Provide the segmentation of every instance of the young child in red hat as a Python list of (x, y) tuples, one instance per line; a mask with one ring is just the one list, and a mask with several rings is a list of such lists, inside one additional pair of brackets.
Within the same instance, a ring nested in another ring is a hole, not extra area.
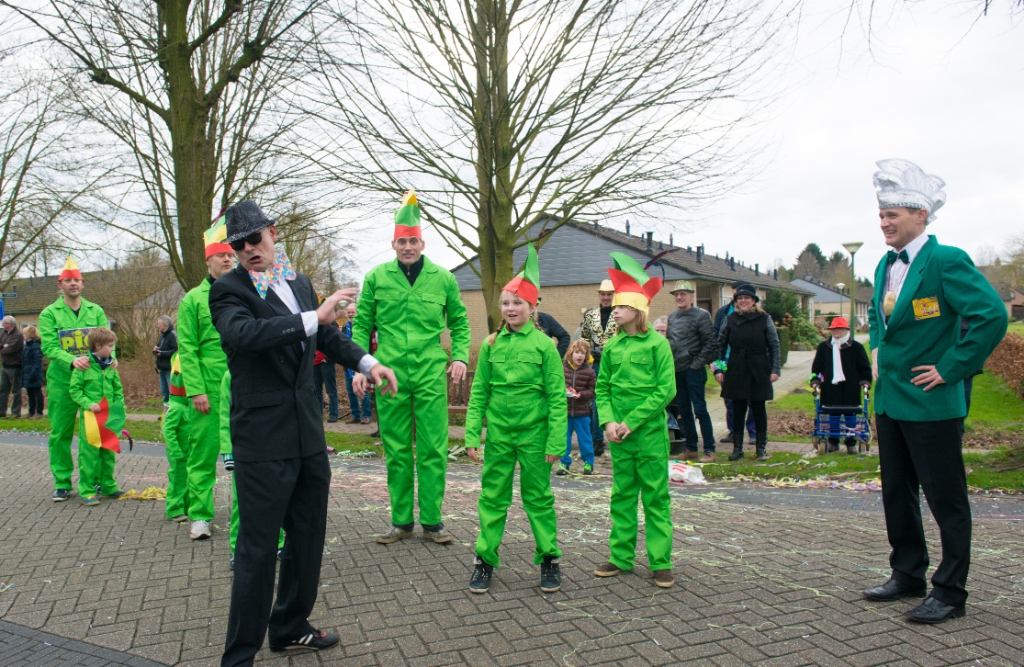
[[(872, 378), (871, 365), (863, 345), (854, 339), (847, 318), (835, 317), (830, 326), (831, 338), (819, 344), (812, 366), (811, 385), (821, 388), (821, 406), (861, 406), (861, 387), (870, 388)], [(839, 433), (843, 420), (851, 430), (856, 424), (856, 412), (851, 411), (829, 414), (830, 432)], [(857, 454), (857, 439), (849, 435), (844, 439), (849, 454)], [(839, 437), (829, 437), (828, 452), (834, 452), (839, 450)]]

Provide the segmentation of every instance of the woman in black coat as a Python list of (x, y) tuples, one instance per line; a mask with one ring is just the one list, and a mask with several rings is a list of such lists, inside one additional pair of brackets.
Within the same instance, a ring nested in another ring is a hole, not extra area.
[(771, 318), (758, 305), (759, 299), (754, 288), (744, 284), (734, 292), (734, 311), (726, 319), (720, 331), (718, 343), (718, 361), (713, 364), (716, 379), (722, 386), (722, 397), (733, 401), (733, 452), (728, 459), (736, 460), (742, 457), (744, 424), (749, 406), (754, 416), (756, 435), (756, 458), (766, 460), (767, 424), (766, 401), (773, 399), (773, 384), (781, 375), (781, 350), (777, 331)]
[(153, 348), (153, 354), (155, 358), (155, 369), (159, 376), (162, 398), (165, 405), (169, 402), (171, 359), (178, 349), (178, 344), (176, 332), (173, 327), (173, 323), (170, 317), (162, 314), (158, 319), (158, 327), (160, 335), (157, 345)]
[(28, 419), (38, 419), (42, 418), (44, 403), (42, 388), (44, 380), (43, 363), (43, 356), (37, 327), (29, 325), (23, 331), (25, 343), (22, 355), (22, 386), (28, 394)]
[[(811, 385), (820, 388), (821, 405), (825, 407), (834, 406), (844, 406), (861, 407), (861, 387), (869, 388), (872, 380), (872, 370), (868, 356), (862, 344), (853, 339), (847, 320), (842, 317), (835, 317), (830, 327), (832, 337), (818, 345), (812, 367)], [(848, 412), (838, 412), (829, 415), (830, 431), (838, 433), (844, 416), (848, 428), (856, 426), (856, 413), (852, 410)], [(857, 440), (853, 437), (846, 437), (845, 442), (849, 454), (857, 454)], [(839, 450), (839, 437), (829, 437), (828, 451), (833, 452)], [(835, 371), (836, 367), (835, 361), (837, 349), (840, 360), (838, 375)]]

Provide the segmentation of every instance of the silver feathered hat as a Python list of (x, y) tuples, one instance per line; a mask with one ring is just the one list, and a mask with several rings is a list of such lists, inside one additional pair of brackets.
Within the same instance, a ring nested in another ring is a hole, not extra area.
[(915, 209), (925, 209), (928, 213), (927, 224), (934, 222), (936, 211), (943, 206), (946, 200), (946, 194), (942, 189), (946, 182), (937, 176), (927, 174), (914, 163), (903, 159), (884, 159), (876, 163), (880, 170), (873, 175), (874, 184), (878, 191), (877, 196), (880, 209), (903, 207)]

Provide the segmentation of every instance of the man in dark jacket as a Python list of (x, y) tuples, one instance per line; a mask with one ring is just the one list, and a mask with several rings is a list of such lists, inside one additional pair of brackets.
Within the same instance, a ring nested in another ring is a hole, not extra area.
[[(338, 635), (313, 628), (307, 618), (315, 605), (319, 583), (331, 475), (320, 409), (316, 405), (312, 384), (314, 354), (319, 349), (337, 363), (368, 373), (384, 391), (396, 391), (396, 376), (333, 327), (336, 304), (355, 297), (355, 289), (338, 290), (317, 307), (317, 296), (308, 278), (295, 272), (284, 253), (275, 253), (276, 228), (254, 202), (245, 201), (226, 210), (227, 238), (240, 263), (211, 286), (209, 302), (213, 323), (219, 333), (232, 377), (231, 429), (239, 519), (235, 567), (223, 667), (251, 666), (268, 630), (271, 650), (306, 649), (321, 650), (339, 643)], [(280, 582), (277, 599), (271, 612), (278, 539), (282, 525), (287, 536), (280, 565)], [(355, 384), (357, 391), (366, 391), (366, 376), (358, 375)]]
[[(734, 302), (731, 300), (719, 308), (714, 317), (714, 332), (717, 339), (728, 315), (732, 313), (734, 309)], [(729, 432), (719, 441), (723, 443), (733, 443), (732, 429), (733, 413), (732, 401), (729, 399), (723, 399), (726, 407), (726, 421)], [(749, 436), (749, 442), (756, 442), (756, 429), (753, 411), (749, 410), (747, 415), (746, 426)], [(748, 284), (744, 281), (735, 281), (731, 287), (734, 294), (741, 287)]]
[(715, 461), (715, 443), (711, 419), (706, 406), (705, 387), (707, 380), (707, 365), (713, 357), (717, 340), (710, 314), (694, 305), (695, 290), (689, 281), (681, 280), (676, 282), (671, 292), (678, 308), (668, 316), (667, 337), (672, 349), (675, 364), (676, 394), (674, 405), (677, 421), (683, 432), (686, 443), (684, 452), (672, 452), (673, 456), (682, 453), (684, 460), (698, 459), (698, 436), (694, 421), (695, 413), (704, 443), (704, 454), (700, 461), (706, 463)]
[(160, 379), (161, 392), (164, 405), (168, 404), (170, 392), (170, 381), (171, 359), (178, 349), (177, 336), (173, 326), (173, 322), (168, 315), (160, 315), (157, 325), (160, 332), (160, 336), (157, 344), (152, 351), (155, 358), (155, 367)]
[[(571, 340), (571, 336), (554, 317), (549, 314), (538, 311), (537, 316), (538, 328), (546, 335), (557, 340), (557, 347), (560, 358), (564, 359), (566, 353), (569, 347)], [(538, 307), (540, 307), (541, 297), (538, 297)]]
[(19, 419), (22, 405), (22, 351), (24, 347), (24, 337), (13, 316), (5, 316), (2, 321), (2, 332), (0, 332), (0, 360), (2, 360), (2, 372), (0, 372), (0, 417), (6, 417), (8, 396), (13, 393), (11, 403), (11, 416)]

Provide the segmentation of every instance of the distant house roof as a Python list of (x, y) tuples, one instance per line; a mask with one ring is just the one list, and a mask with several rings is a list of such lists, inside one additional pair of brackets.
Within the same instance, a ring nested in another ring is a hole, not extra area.
[[(791, 281), (791, 284), (799, 286), (813, 292), (815, 301), (823, 303), (837, 303), (843, 300), (849, 301), (850, 297), (849, 292), (841, 293), (831, 285), (810, 279), (799, 278)], [(857, 285), (857, 302), (869, 302), (873, 293), (873, 289), (862, 285)]]
[[(84, 297), (108, 310), (136, 306), (158, 292), (176, 284), (176, 278), (168, 263), (153, 266), (114, 270), (88, 271), (82, 273), (85, 284)], [(37, 314), (58, 298), (57, 275), (13, 279), (4, 291), (18, 296), (4, 298), (4, 309), (7, 314), (16, 315)]]
[[(553, 232), (539, 251), (541, 270), (541, 287), (565, 285), (598, 284), (608, 277), (606, 269), (613, 266), (608, 252), (616, 251), (623, 252), (644, 264), (660, 252), (674, 248), (675, 250), (661, 258), (667, 280), (692, 279), (727, 284), (741, 280), (764, 289), (781, 289), (808, 296), (814, 293), (810, 290), (778, 278), (774, 274), (744, 266), (732, 259), (726, 259), (707, 255), (702, 248), (674, 246), (652, 239), (649, 247), (647, 238), (630, 235), (609, 228), (580, 223), (568, 222)], [(470, 265), (480, 267), (478, 258), (474, 257), (452, 270), (462, 290), (481, 290), (479, 278)], [(525, 261), (526, 247), (515, 250), (513, 264), (517, 269)], [(531, 239), (541, 232), (543, 223), (538, 223), (528, 232)], [(658, 270), (652, 267), (651, 274), (657, 276)]]

